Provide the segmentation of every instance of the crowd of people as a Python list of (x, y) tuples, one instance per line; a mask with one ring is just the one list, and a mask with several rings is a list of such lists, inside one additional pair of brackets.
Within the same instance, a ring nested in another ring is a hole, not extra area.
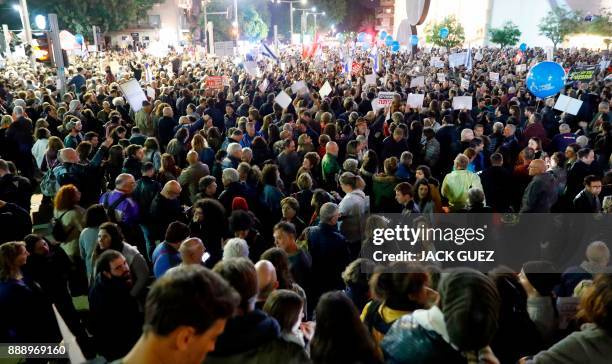
[[(554, 109), (555, 99), (538, 100), (526, 89), (525, 73), (516, 64), (532, 65), (547, 58), (542, 49), (473, 49), (473, 66), (448, 67), (448, 50), (432, 49), (394, 54), (380, 48), (380, 70), (366, 50), (323, 47), (314, 58), (305, 59), (289, 48), (276, 59), (256, 57), (257, 73), (232, 59), (213, 58), (197, 61), (186, 52), (161, 58), (126, 50), (77, 61), (69, 70), (68, 92), (61, 95), (51, 68), (10, 62), (0, 75), (0, 342), (58, 342), (62, 340), (52, 309), (52, 302), (76, 337), (86, 357), (126, 363), (464, 363), (608, 363), (612, 355), (612, 282), (607, 241), (589, 243), (583, 263), (562, 272), (539, 256), (515, 269), (500, 267), (485, 273), (466, 268), (442, 270), (438, 267), (397, 262), (390, 271), (361, 256), (365, 230), (385, 213), (434, 215), (444, 213), (612, 213), (612, 122), (610, 69), (600, 69), (589, 82), (568, 83), (562, 93), (584, 102), (576, 116)], [(600, 63), (607, 53), (584, 50), (558, 49), (554, 59), (566, 68)], [(148, 100), (131, 106), (118, 85), (134, 77), (147, 92)], [(37, 215), (48, 211), (46, 232), (33, 231), (31, 208), (33, 194), (43, 195)], [(453, 96), (473, 96), (472, 109), (453, 110)], [(396, 93), (389, 107), (377, 107), (375, 99), (382, 90)], [(407, 106), (408, 93), (425, 94), (421, 107)], [(274, 99), (283, 90), (293, 97), (285, 109)], [(77, 310), (72, 298), (86, 295), (89, 308)], [(349, 52), (354, 63), (350, 74), (344, 71), (343, 62)], [(430, 65), (433, 56), (447, 62), (441, 70)], [(411, 87), (412, 78), (425, 76), (424, 85)], [(291, 92), (296, 81), (304, 81), (307, 87)], [(500, 73), (499, 83), (489, 80), (489, 72)], [(326, 82), (332, 87), (329, 94), (318, 93)], [(366, 75), (376, 74), (376, 84), (366, 83)], [(208, 80), (222, 75), (223, 85)]]

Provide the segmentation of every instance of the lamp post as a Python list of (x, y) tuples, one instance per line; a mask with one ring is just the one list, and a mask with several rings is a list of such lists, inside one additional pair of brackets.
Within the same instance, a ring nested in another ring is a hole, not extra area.
[(238, 15), (237, 4), (237, 0), (233, 0), (234, 8), (234, 20), (233, 24), (235, 32), (235, 43), (236, 47), (237, 47), (239, 35), (239, 30)]
[(316, 12), (316, 7), (312, 6), (314, 7), (308, 9), (306, 8), (300, 9), (296, 8), (292, 8), (292, 12), (295, 11), (300, 11), (302, 12), (301, 16), (300, 39), (300, 43), (303, 44), (304, 42), (304, 34), (307, 24), (307, 15), (311, 12)]
[[(26, 39), (26, 44), (31, 47), (32, 43), (32, 33), (29, 18), (29, 14), (27, 6), (27, 0), (20, 0), (20, 5), (15, 4), (14, 9), (19, 12)], [(35, 66), (35, 59), (33, 53), (30, 58)]]
[[(276, 0), (276, 2), (278, 4), (284, 3), (288, 3), (290, 6), (290, 43), (292, 42), (292, 38), (294, 33), (294, 21), (293, 14), (294, 10), (296, 10), (293, 6), (294, 3), (299, 3), (303, 5), (307, 5), (307, 0)], [(273, 3), (275, 0), (272, 0)]]
[(317, 11), (313, 12), (306, 13), (306, 16), (311, 15), (313, 15), (314, 19), (314, 23), (313, 38), (313, 40), (316, 35), (317, 29), (317, 16), (319, 15), (324, 16), (327, 14), (323, 11), (324, 12), (315, 12)]

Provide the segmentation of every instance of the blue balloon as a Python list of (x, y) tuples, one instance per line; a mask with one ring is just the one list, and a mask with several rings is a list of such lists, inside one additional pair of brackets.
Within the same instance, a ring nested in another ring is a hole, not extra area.
[(361, 32), (359, 33), (358, 33), (357, 37), (357, 41), (360, 42), (365, 42), (366, 38), (366, 33), (362, 32)]
[(75, 39), (77, 43), (82, 45), (84, 42), (84, 38), (82, 34), (76, 34), (75, 37)]
[(394, 41), (392, 36), (391, 35), (387, 35), (385, 39), (385, 45), (389, 47), (392, 45), (393, 41)]
[(415, 46), (418, 45), (419, 40), (417, 35), (415, 35), (413, 34), (410, 39), (411, 45)]
[(527, 50), (527, 47), (526, 43), (521, 43), (519, 47), (522, 52), (523, 50), (523, 52)]
[(391, 50), (394, 52), (398, 52), (400, 49), (400, 45), (398, 41), (393, 41), (391, 45)]
[(530, 69), (526, 79), (527, 87), (532, 94), (539, 98), (543, 99), (558, 94), (563, 88), (565, 83), (566, 73), (562, 66), (557, 63), (549, 61), (545, 61), (537, 64)]
[(449, 33), (449, 29), (445, 27), (446, 28), (441, 28), (439, 31), (439, 36), (444, 39), (446, 39), (448, 37)]
[(388, 35), (386, 31), (381, 31), (379, 35), (381, 40), (385, 40), (387, 36)]

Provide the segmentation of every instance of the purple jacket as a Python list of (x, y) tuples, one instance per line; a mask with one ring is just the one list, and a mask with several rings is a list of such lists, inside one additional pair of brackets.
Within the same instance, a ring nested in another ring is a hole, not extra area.
[[(139, 208), (137, 203), (132, 197), (128, 197), (115, 208), (116, 220), (128, 225), (137, 224), (139, 220)], [(102, 204), (106, 207), (111, 205), (118, 199), (123, 195), (123, 192), (116, 190), (112, 190), (114, 191), (107, 192), (102, 195), (100, 199), (100, 204)]]

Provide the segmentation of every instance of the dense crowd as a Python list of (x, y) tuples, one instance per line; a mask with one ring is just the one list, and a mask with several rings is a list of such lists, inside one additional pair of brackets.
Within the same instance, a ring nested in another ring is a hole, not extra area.
[[(612, 357), (612, 283), (607, 242), (595, 241), (587, 246), (584, 262), (561, 273), (550, 262), (534, 259), (516, 270), (501, 266), (485, 274), (468, 268), (441, 270), (437, 267), (397, 262), (391, 272), (360, 256), (367, 224), (376, 224), (377, 214), (502, 213), (612, 213), (612, 132), (609, 69), (601, 69), (590, 82), (568, 83), (562, 93), (584, 102), (576, 116), (554, 109), (555, 99), (537, 100), (527, 89), (519, 64), (532, 65), (547, 58), (542, 49), (472, 49), (473, 66), (448, 67), (448, 52), (440, 49), (393, 54), (381, 49), (379, 60), (360, 49), (323, 47), (313, 58), (303, 59), (296, 51), (284, 50), (278, 59), (256, 57), (257, 73), (233, 59), (194, 60), (194, 55), (173, 53), (161, 58), (126, 50), (76, 61), (69, 70), (68, 92), (61, 95), (52, 69), (9, 62), (0, 77), (0, 342), (59, 342), (61, 338), (50, 303), (54, 303), (89, 360), (97, 356), (124, 363), (222, 363), (517, 363), (607, 363)], [(599, 63), (605, 55), (596, 51), (559, 49), (554, 58), (566, 68)], [(149, 97), (140, 105), (130, 105), (118, 85), (135, 77)], [(43, 232), (32, 230), (32, 195), (43, 194), (37, 213), (50, 228)], [(472, 109), (453, 110), (454, 96), (473, 96)], [(377, 108), (375, 100), (382, 90), (396, 93), (389, 106)], [(408, 93), (425, 94), (421, 107), (407, 106)], [(73, 297), (88, 296), (88, 310), (76, 310)], [(285, 109), (274, 98), (283, 90), (293, 97)], [(352, 73), (345, 72), (343, 63), (351, 52)], [(443, 69), (431, 66), (433, 56), (445, 62)], [(318, 93), (327, 81), (332, 91), (323, 97)], [(424, 75), (424, 84), (411, 87), (411, 80)], [(305, 81), (306, 87), (291, 92), (296, 81)], [(375, 84), (366, 84), (366, 76), (376, 72)], [(489, 72), (499, 73), (499, 82), (490, 81)], [(223, 75), (223, 86), (208, 80)]]

